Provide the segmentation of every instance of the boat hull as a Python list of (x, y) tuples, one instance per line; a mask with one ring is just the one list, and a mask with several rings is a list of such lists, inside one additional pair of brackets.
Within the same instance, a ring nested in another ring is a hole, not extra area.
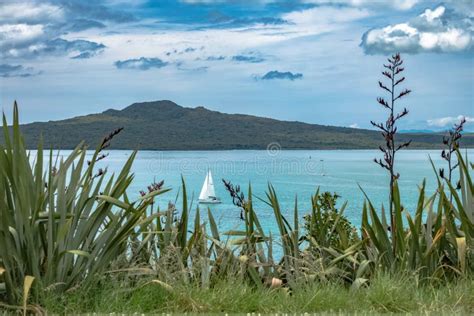
[(199, 204), (218, 204), (223, 203), (219, 200), (199, 200), (199, 202), (198, 200)]

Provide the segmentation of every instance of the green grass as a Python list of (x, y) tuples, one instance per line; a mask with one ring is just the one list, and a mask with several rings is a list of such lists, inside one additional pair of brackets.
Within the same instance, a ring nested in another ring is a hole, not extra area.
[(197, 313), (296, 313), (313, 312), (333, 313), (338, 312), (349, 313), (427, 313), (452, 315), (453, 314), (469, 314), (474, 312), (474, 279), (466, 279), (436, 287), (429, 285), (418, 285), (408, 277), (392, 277), (382, 275), (374, 278), (368, 287), (352, 290), (341, 284), (317, 282), (290, 290), (282, 288), (273, 289), (253, 287), (239, 280), (230, 280), (218, 282), (211, 288), (204, 289), (190, 285), (175, 286), (171, 289), (167, 289), (156, 283), (132, 285), (110, 280), (87, 289), (79, 289), (65, 294), (46, 293), (42, 306), (49, 313)]

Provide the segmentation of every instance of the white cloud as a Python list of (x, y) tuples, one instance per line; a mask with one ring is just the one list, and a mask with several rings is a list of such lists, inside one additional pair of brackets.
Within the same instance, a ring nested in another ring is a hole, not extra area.
[(408, 22), (387, 26), (383, 28), (373, 29), (366, 32), (363, 36), (361, 45), (367, 54), (388, 54), (396, 51), (409, 53), (430, 52), (459, 52), (468, 50), (472, 48), (474, 41), (474, 26), (470, 19), (465, 17), (463, 18), (453, 11), (448, 9), (444, 6), (438, 6), (435, 10), (427, 9), (420, 15)]
[[(79, 4), (77, 7), (82, 10), (73, 10), (74, 2), (56, 1), (62, 5), (53, 5), (51, 1), (32, 0), (18, 1), (0, 1), (0, 56), (5, 62), (9, 59), (15, 60), (36, 58), (40, 56), (56, 57), (61, 55), (84, 59), (94, 56), (105, 48), (103, 45), (76, 38), (70, 41), (61, 38), (69, 33), (94, 27), (98, 28), (106, 26), (101, 23), (86, 17), (94, 12), (93, 8)], [(100, 9), (98, 15), (106, 19), (114, 15), (105, 9)], [(71, 52), (77, 55), (69, 56)]]
[[(137, 52), (144, 56), (158, 57), (172, 63), (183, 61), (198, 64), (204, 61), (210, 56), (235, 56), (247, 51), (259, 51), (259, 49), (287, 41), (310, 35), (317, 35), (341, 30), (350, 26), (352, 21), (368, 16), (369, 14), (366, 10), (354, 8), (319, 7), (306, 10), (292, 12), (285, 15), (280, 18), (291, 22), (287, 24), (273, 25), (256, 24), (248, 27), (197, 29), (191, 30), (169, 29), (157, 32), (144, 28), (137, 28), (130, 32), (124, 32), (120, 34), (108, 34), (100, 30), (88, 30), (78, 35), (80, 35), (93, 41), (104, 43), (108, 48), (106, 56), (114, 60), (122, 60), (137, 57)], [(204, 42), (206, 47), (191, 54), (173, 54), (167, 57), (166, 53), (173, 49), (181, 51), (189, 47), (202, 47)], [(220, 66), (228, 65), (224, 61)], [(261, 69), (262, 72), (270, 69)], [(268, 60), (274, 58), (270, 55)]]
[(445, 12), (445, 7), (441, 6), (439, 6), (434, 10), (426, 9), (425, 12), (420, 15), (420, 16), (422, 19), (426, 19), (426, 21), (431, 23), (432, 22), (436, 19), (439, 19)]
[(9, 49), (14, 46), (23, 44), (31, 42), (39, 38), (44, 35), (44, 29), (43, 25), (13, 24), (5, 24), (0, 26), (0, 49), (2, 52), (6, 49)]
[(337, 8), (329, 6), (323, 6), (321, 7), (316, 7), (300, 11), (291, 12), (283, 15), (281, 18), (291, 23), (288, 25), (284, 25), (282, 29), (287, 32), (289, 37), (296, 37), (314, 35), (337, 31), (346, 28), (351, 25), (351, 22), (365, 18), (370, 16), (369, 11), (365, 9), (353, 8)]
[(461, 51), (465, 49), (471, 45), (472, 40), (472, 36), (468, 34), (462, 30), (455, 28), (449, 29), (445, 32), (436, 33), (432, 32), (425, 32), (420, 34), (419, 45), (425, 50), (436, 50), (438, 49), (444, 52), (452, 52)]
[(47, 30), (45, 26), (38, 24), (33, 25), (25, 24), (6, 24), (0, 26), (0, 58), (5, 60), (12, 58), (16, 60), (21, 59), (28, 59), (40, 56), (56, 57), (61, 55), (80, 59), (91, 58), (106, 48), (102, 44), (80, 39), (66, 40), (60, 37), (56, 37), (55, 33)]
[(466, 118), (466, 123), (474, 123), (474, 117), (460, 115), (456, 117), (451, 117), (451, 116), (439, 118), (431, 119), (427, 120), (427, 122), (429, 126), (438, 127), (450, 127), (455, 124), (460, 122), (462, 118)]
[[(302, 0), (301, 2), (310, 4), (323, 5), (343, 5), (357, 7), (388, 7), (393, 8), (397, 10), (409, 10), (422, 0)], [(224, 3), (228, 2), (229, 3), (235, 2), (235, 0), (178, 0), (181, 2), (191, 4), (205, 4)], [(278, 3), (280, 0), (253, 0), (261, 4), (270, 3)], [(463, 1), (471, 1), (469, 0), (460, 0)]]
[[(349, 27), (353, 21), (369, 16), (369, 12), (361, 8), (322, 6), (305, 10), (291, 12), (278, 18), (291, 22), (287, 24), (272, 24), (258, 23), (230, 28), (183, 29), (175, 28), (157, 31), (146, 27), (139, 27), (129, 28), (130, 24), (118, 26), (114, 29), (117, 33), (106, 33), (103, 29), (95, 29), (89, 28), (78, 31), (73, 31), (61, 28), (78, 18), (84, 19), (82, 11), (77, 11), (77, 15), (70, 15), (73, 8), (66, 5), (62, 7), (32, 1), (23, 3), (0, 4), (0, 8), (5, 10), (0, 11), (0, 55), (4, 58), (11, 57), (18, 58), (30, 56), (29, 51), (35, 52), (40, 50), (50, 41), (60, 37), (68, 40), (83, 39), (105, 43), (111, 49), (115, 49), (114, 60), (136, 58), (136, 51), (140, 51), (141, 55), (158, 56), (169, 59), (164, 54), (170, 47), (179, 49), (193, 44), (201, 47), (201, 43), (206, 43), (206, 50), (198, 52), (199, 56), (179, 56), (180, 61), (189, 62), (193, 61), (197, 58), (205, 59), (212, 54), (231, 56), (241, 53), (244, 49), (253, 49), (309, 35), (317, 35), (336, 31)], [(217, 0), (184, 0), (188, 2), (214, 2)], [(124, 0), (103, 0), (107, 3), (122, 3)], [(63, 22), (56, 20), (63, 18)], [(4, 22), (9, 19), (13, 22)], [(260, 2), (272, 2), (266, 0)], [(146, 21), (141, 20), (144, 25)]]
[(296, 11), (283, 15), (283, 19), (304, 27), (312, 27), (320, 25), (328, 25), (330, 24), (337, 25), (337, 23), (348, 22), (364, 18), (370, 15), (368, 11), (364, 9), (348, 8), (336, 8), (327, 6), (325, 7), (317, 7), (301, 11)]
[(356, 123), (349, 125), (350, 128), (354, 128), (357, 129), (361, 127)]
[(56, 20), (64, 18), (64, 12), (62, 8), (54, 5), (43, 3), (45, 4), (37, 4), (30, 2), (24, 3), (16, 3), (0, 4), (0, 23), (17, 22), (19, 21), (31, 23), (44, 21), (47, 20)]
[(357, 7), (375, 7), (380, 6), (391, 7), (398, 10), (406, 10), (410, 9), (417, 4), (420, 0), (305, 0), (304, 2), (308, 3), (319, 4), (326, 4), (345, 5)]

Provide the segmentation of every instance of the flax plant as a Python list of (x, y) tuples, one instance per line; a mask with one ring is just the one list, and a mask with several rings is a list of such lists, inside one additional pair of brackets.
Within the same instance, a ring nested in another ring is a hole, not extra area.
[[(439, 177), (434, 166), (434, 171), (438, 178), (438, 187), (435, 193), (429, 196), (426, 195), (425, 181), (421, 184), (417, 207), (412, 213), (402, 208), (400, 201), (400, 196), (398, 182), (394, 182), (394, 210), (405, 216), (408, 226), (404, 228), (404, 221), (400, 220), (396, 223), (397, 231), (391, 233), (397, 234), (396, 246), (390, 239), (386, 217), (384, 210), (379, 215), (369, 198), (363, 207), (362, 220), (362, 235), (364, 242), (364, 251), (369, 259), (376, 263), (385, 270), (391, 272), (412, 271), (419, 281), (447, 280), (470, 275), (474, 272), (474, 250), (473, 246), (474, 228), (473, 218), (474, 206), (474, 189), (471, 173), (474, 168), (457, 150), (457, 156), (460, 168), (460, 195), (452, 183)], [(452, 194), (454, 204), (450, 202), (448, 194)]]
[[(445, 147), (441, 152), (441, 157), (447, 162), (448, 166), (447, 170), (447, 174), (445, 176), (445, 169), (440, 167), (439, 173), (440, 177), (444, 179), (446, 177), (447, 182), (451, 182), (453, 173), (455, 169), (460, 165), (453, 160), (453, 154), (456, 159), (456, 150), (460, 148), (460, 141), (462, 137), (462, 133), (466, 120), (463, 116), (458, 124), (455, 124), (452, 129), (449, 130), (448, 135), (443, 137), (443, 144)], [(452, 195), (449, 200), (452, 201)]]
[(45, 162), (42, 144), (40, 141), (35, 158), (27, 151), (20, 131), (18, 109), (15, 102), (12, 128), (8, 127), (6, 117), (3, 116), (4, 145), (0, 147), (0, 266), (3, 270), (3, 278), (6, 298), (11, 304), (18, 303), (22, 295), (21, 291), (24, 280), (29, 276), (34, 277), (32, 293), (36, 297), (40, 289), (55, 289), (65, 291), (75, 287), (89, 284), (97, 274), (106, 270), (113, 261), (124, 255), (127, 243), (154, 197), (166, 191), (162, 190), (148, 194), (133, 202), (128, 201), (126, 191), (133, 180), (133, 175), (129, 172), (137, 152), (132, 154), (118, 174), (107, 176), (107, 172), (103, 170), (96, 171), (96, 163), (100, 156), (100, 152), (110, 139), (100, 144), (87, 164), (85, 146), (81, 143), (67, 157), (55, 159), (51, 150)]
[(381, 81), (378, 82), (380, 88), (389, 94), (388, 100), (382, 97), (377, 97), (377, 102), (389, 113), (385, 123), (378, 123), (371, 121), (372, 125), (381, 131), (385, 144), (378, 147), (384, 154), (383, 159), (374, 159), (374, 161), (389, 172), (390, 178), (389, 198), (390, 226), (395, 252), (397, 243), (396, 239), (401, 237), (396, 234), (397, 229), (396, 225), (401, 221), (401, 214), (395, 205), (395, 181), (399, 178), (400, 174), (396, 172), (395, 166), (396, 158), (396, 153), (403, 148), (408, 147), (411, 141), (399, 144), (395, 141), (398, 129), (397, 122), (409, 113), (405, 107), (401, 112), (397, 113), (395, 107), (397, 102), (412, 92), (408, 89), (404, 89), (399, 92), (395, 90), (405, 81), (405, 77), (399, 75), (404, 71), (403, 62), (399, 53), (388, 58), (388, 64), (383, 65), (386, 70), (382, 72), (382, 75), (387, 78), (389, 82), (388, 86)]

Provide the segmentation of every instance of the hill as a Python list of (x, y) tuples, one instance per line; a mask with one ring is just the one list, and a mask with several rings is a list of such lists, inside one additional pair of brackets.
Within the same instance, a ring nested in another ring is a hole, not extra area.
[[(112, 149), (175, 150), (259, 149), (265, 149), (271, 143), (277, 143), (284, 149), (376, 149), (381, 141), (381, 135), (376, 131), (284, 121), (247, 115), (223, 113), (209, 110), (203, 107), (186, 108), (169, 101), (156, 101), (133, 104), (121, 110), (110, 109), (101, 113), (77, 117), (60, 121), (38, 122), (22, 125), (22, 130), (29, 148), (35, 148), (42, 133), (46, 147), (69, 149), (75, 147), (80, 141), (85, 140), (87, 144), (95, 145), (111, 131), (119, 127), (125, 128), (112, 143)], [(399, 135), (399, 140), (413, 139), (412, 148), (437, 148), (441, 146), (442, 134), (433, 134), (409, 133)], [(474, 147), (474, 134), (464, 136), (464, 146)]]

